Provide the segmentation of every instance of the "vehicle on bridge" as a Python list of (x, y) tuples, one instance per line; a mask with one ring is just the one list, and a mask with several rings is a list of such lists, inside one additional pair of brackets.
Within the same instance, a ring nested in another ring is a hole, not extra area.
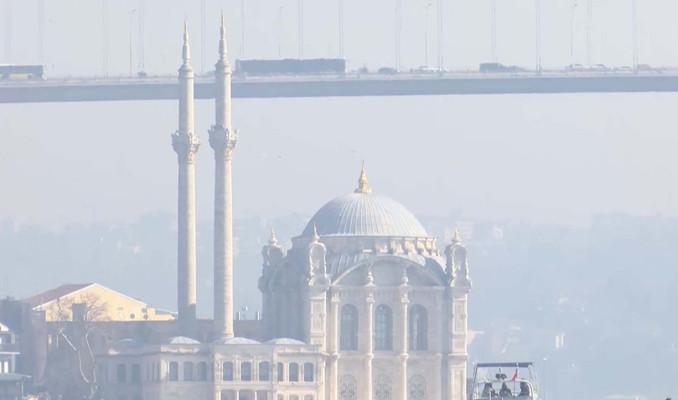
[(524, 69), (517, 66), (509, 65), (505, 65), (495, 62), (490, 63), (481, 63), (478, 70), (482, 73), (506, 73), (524, 71)]
[(469, 400), (539, 400), (538, 389), (538, 384), (533, 362), (498, 362), (496, 363), (479, 363), (474, 366), (473, 378), (471, 386), (468, 393)]
[(236, 70), (234, 74), (246, 76), (265, 76), (288, 75), (330, 75), (332, 74), (341, 75), (345, 74), (346, 68), (346, 61), (343, 59), (292, 59), (270, 60), (254, 59), (256, 60), (236, 60)]
[(43, 65), (0, 65), (0, 79), (7, 80), (29, 79), (32, 80), (45, 79), (44, 74), (44, 69)]

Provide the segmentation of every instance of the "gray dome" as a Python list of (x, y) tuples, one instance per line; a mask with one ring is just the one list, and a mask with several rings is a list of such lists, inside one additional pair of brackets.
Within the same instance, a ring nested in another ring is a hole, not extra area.
[(301, 341), (295, 339), (287, 338), (277, 338), (265, 342), (265, 344), (286, 345), (305, 345), (305, 343)]
[(167, 342), (167, 344), (178, 345), (187, 345), (200, 344), (200, 342), (194, 339), (188, 337), (182, 336), (175, 336), (177, 337), (170, 338)]
[(333, 199), (322, 207), (311, 219), (303, 232), (301, 236), (313, 236), (315, 224), (317, 235), (378, 236), (413, 237), (429, 237), (424, 228), (414, 215), (401, 204), (391, 198), (366, 192), (357, 191), (347, 195)]
[(232, 344), (261, 344), (261, 343), (255, 340), (247, 338), (241, 337), (235, 337), (226, 339), (219, 340), (218, 339), (217, 344), (231, 345)]

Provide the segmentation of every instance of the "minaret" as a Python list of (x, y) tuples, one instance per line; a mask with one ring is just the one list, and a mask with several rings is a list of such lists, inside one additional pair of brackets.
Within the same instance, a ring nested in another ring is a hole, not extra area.
[(182, 59), (183, 63), (179, 70), (180, 93), (179, 100), (179, 128), (172, 136), (172, 145), (178, 157), (178, 316), (181, 335), (194, 337), (196, 333), (196, 232), (195, 209), (195, 181), (194, 160), (201, 141), (194, 131), (194, 74), (190, 62), (190, 55), (187, 22), (184, 27)]
[(231, 72), (227, 57), (226, 35), (223, 13), (221, 19), (219, 50), (219, 59), (215, 66), (216, 87), (215, 114), (215, 125), (210, 128), (209, 135), (210, 146), (215, 150), (215, 200), (214, 233), (214, 331), (216, 339), (225, 338), (230, 338), (234, 336), (233, 325), (233, 228), (232, 205), (232, 175), (231, 171), (232, 153), (237, 141), (237, 132), (231, 127)]

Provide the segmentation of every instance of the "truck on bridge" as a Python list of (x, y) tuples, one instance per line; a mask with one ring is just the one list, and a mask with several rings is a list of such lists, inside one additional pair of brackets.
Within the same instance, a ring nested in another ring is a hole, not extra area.
[(24, 79), (39, 80), (45, 79), (44, 73), (44, 69), (43, 65), (0, 65), (0, 79), (6, 80), (15, 79)]

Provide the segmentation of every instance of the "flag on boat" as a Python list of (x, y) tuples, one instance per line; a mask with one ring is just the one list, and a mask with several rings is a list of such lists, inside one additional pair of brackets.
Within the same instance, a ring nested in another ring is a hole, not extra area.
[(515, 381), (518, 377), (518, 367), (517, 365), (514, 373), (511, 379), (513, 381)]

